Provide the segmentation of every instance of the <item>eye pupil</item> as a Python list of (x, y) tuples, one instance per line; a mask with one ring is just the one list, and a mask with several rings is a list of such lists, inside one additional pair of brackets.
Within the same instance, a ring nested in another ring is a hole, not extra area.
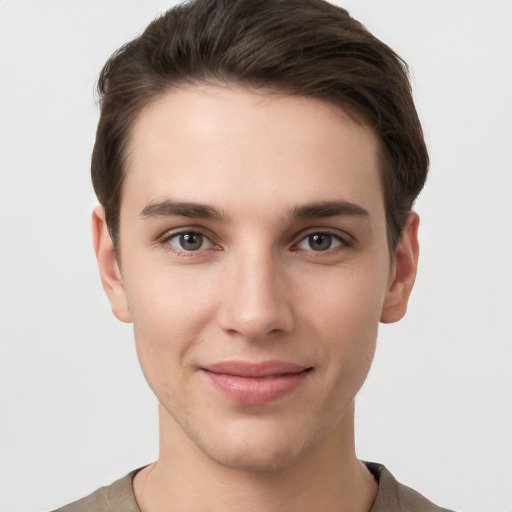
[(308, 237), (309, 244), (312, 249), (316, 251), (322, 251), (326, 250), (330, 248), (332, 243), (332, 236), (327, 234), (315, 234)]
[(203, 243), (203, 236), (198, 233), (189, 233), (185, 234), (180, 234), (179, 240), (181, 247), (186, 250), (191, 251), (200, 249)]

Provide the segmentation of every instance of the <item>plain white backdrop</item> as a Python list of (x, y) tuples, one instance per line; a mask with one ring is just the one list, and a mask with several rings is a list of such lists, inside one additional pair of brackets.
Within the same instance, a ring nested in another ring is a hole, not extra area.
[[(160, 0), (46, 0), (0, 0), (0, 511), (5, 512), (42, 512), (70, 502), (157, 458), (157, 405), (138, 368), (131, 328), (114, 320), (100, 285), (89, 235), (90, 210), (96, 203), (89, 180), (89, 162), (98, 114), (93, 91), (97, 74), (110, 53), (138, 34), (154, 16), (173, 3)], [(512, 511), (512, 184), (512, 0), (348, 0), (340, 3), (410, 63), (415, 97), (433, 161), (429, 181), (416, 206), (422, 218), (420, 269), (408, 316), (397, 325), (382, 326), (374, 366), (358, 400), (356, 432), (359, 457), (385, 463), (398, 479), (446, 507), (469, 512)]]

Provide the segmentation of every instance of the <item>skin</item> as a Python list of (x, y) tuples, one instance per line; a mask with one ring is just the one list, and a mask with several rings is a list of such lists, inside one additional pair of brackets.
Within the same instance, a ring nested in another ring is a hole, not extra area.
[[(411, 213), (392, 259), (387, 243), (383, 196), (379, 178), (377, 140), (372, 130), (326, 102), (309, 98), (277, 96), (233, 87), (197, 87), (172, 91), (148, 106), (133, 127), (121, 205), (119, 262), (116, 258), (100, 206), (93, 213), (93, 235), (102, 281), (117, 319), (133, 323), (138, 354), (145, 376), (160, 402), (160, 459), (137, 474), (133, 486), (142, 511), (197, 510), (280, 510), (369, 511), (378, 486), (354, 453), (354, 399), (368, 373), (374, 353), (379, 322), (394, 322), (404, 316), (418, 265), (417, 214)], [(213, 362), (234, 360), (257, 362), (279, 359), (312, 368), (295, 390), (276, 400), (260, 405), (243, 404), (224, 395), (212, 386), (202, 369)], [(190, 251), (179, 234), (198, 233), (204, 238)], [(317, 250), (314, 235), (321, 235), (324, 250)], [(332, 210), (321, 212), (318, 206), (329, 203)]]

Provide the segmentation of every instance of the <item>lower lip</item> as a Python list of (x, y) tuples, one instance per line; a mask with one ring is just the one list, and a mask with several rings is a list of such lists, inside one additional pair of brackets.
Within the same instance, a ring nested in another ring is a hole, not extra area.
[(213, 387), (232, 399), (239, 402), (250, 405), (260, 405), (273, 402), (289, 394), (299, 386), (309, 373), (309, 369), (298, 373), (285, 374), (274, 376), (256, 378), (239, 376), (212, 372), (203, 370)]

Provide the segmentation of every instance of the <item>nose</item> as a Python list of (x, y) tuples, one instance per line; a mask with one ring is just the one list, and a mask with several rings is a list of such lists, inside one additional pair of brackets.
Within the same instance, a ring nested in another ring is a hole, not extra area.
[(260, 254), (248, 251), (237, 257), (233, 256), (232, 260), (226, 269), (225, 277), (223, 281), (221, 296), (221, 302), (218, 312), (218, 317), (221, 328), (232, 335), (237, 335), (249, 341), (262, 341), (281, 333), (289, 332), (293, 329), (294, 321), (292, 306), (292, 296), (287, 286), (285, 269), (269, 254)]

